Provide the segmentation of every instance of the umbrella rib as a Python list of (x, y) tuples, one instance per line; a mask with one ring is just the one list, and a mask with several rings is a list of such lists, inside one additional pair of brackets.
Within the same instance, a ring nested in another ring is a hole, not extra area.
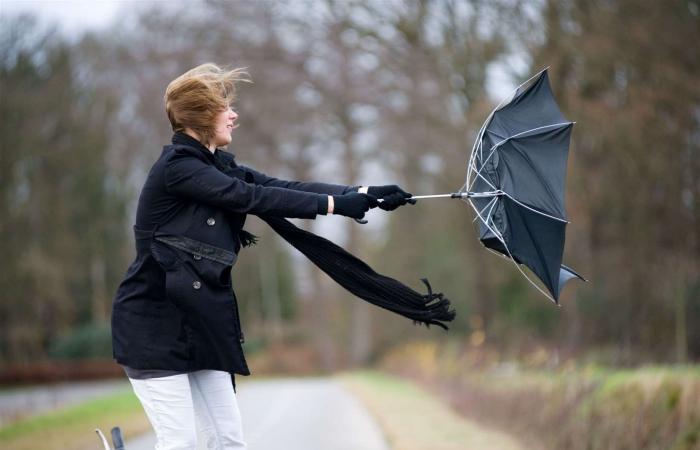
[(536, 284), (522, 269), (518, 263), (514, 259), (512, 254), (501, 233), (495, 229), (495, 223), (493, 228), (489, 226), (479, 214), (477, 209), (470, 199), (469, 200), (472, 207), (479, 216), (479, 217), (485, 225), (503, 245), (506, 250), (508, 254), (508, 258), (511, 260), (518, 270), (533, 287), (534, 287), (547, 298), (559, 306), (559, 303), (555, 299)]
[(461, 193), (467, 191), (467, 189), (466, 182), (459, 188), (458, 192)]
[(528, 282), (547, 298), (559, 306), (559, 303), (539, 286), (526, 274), (515, 260), (502, 234), (495, 227), (491, 227), (485, 219), (481, 215), (471, 199), (470, 197), (467, 200), (479, 218), (489, 231), (491, 231), (494, 235), (505, 248), (509, 258), (513, 263), (521, 274), (525, 277)]
[[(557, 305), (560, 305), (557, 301), (534, 282), (525, 272), (515, 260), (501, 232), (495, 227), (495, 223), (492, 228), (479, 212), (479, 210), (471, 199), (472, 198), (466, 198), (474, 211), (486, 228), (496, 237), (506, 250), (508, 253), (508, 257), (513, 263), (518, 270), (533, 287), (550, 300)], [(509, 194), (505, 193), (503, 194), (507, 195)], [(496, 200), (498, 197), (494, 197)]]
[(507, 245), (505, 245), (506, 250), (509, 255), (511, 260), (520, 272), (528, 281), (532, 285), (546, 297), (557, 305), (560, 306), (558, 302), (550, 295), (541, 288), (525, 273), (517, 262), (513, 258)]
[(522, 83), (514, 89), (513, 89), (509, 95), (505, 97), (493, 112), (495, 112), (505, 106), (507, 106), (502, 104), (507, 100), (509, 104), (513, 100), (514, 100), (518, 90), (523, 86), (539, 76), (544, 72), (548, 70), (550, 66), (548, 66), (543, 69), (535, 74), (527, 80)]
[(476, 141), (474, 145), (468, 162), (467, 173), (467, 177), (465, 182), (466, 190), (471, 190), (473, 183), (471, 180), (472, 171), (474, 170), (474, 162), (477, 153), (481, 151), (480, 147), (481, 145), (481, 141), (483, 128), (482, 124), (482, 130), (480, 130)]
[(574, 122), (562, 122), (560, 123), (552, 124), (538, 127), (520, 132), (514, 135), (510, 136), (495, 144), (491, 147), (490, 152), (487, 157), (485, 161), (482, 161), (481, 167), (479, 171), (483, 170), (486, 161), (490, 159), (497, 148), (501, 146), (508, 141), (527, 133), (544, 129), (548, 128), (557, 127), (561, 126), (561, 127), (570, 125)]
[[(496, 196), (495, 196), (481, 209), (480, 213), (482, 213), (490, 206), (492, 202), (495, 202), (498, 197)], [(473, 222), (475, 221), (480, 217), (475, 217), (473, 221)]]
[(487, 217), (487, 221), (490, 220), (493, 225), (494, 228), (497, 228), (495, 222), (493, 221), (492, 214), (498, 198), (497, 196), (495, 197), (493, 197), (492, 205), (490, 209), (489, 210)]
[[(482, 168), (478, 170), (475, 167), (475, 163), (474, 159), (470, 158), (468, 170), (468, 175), (471, 175), (472, 170), (475, 173), (477, 177), (483, 180), (494, 190), (499, 190), (492, 183), (481, 174), (481, 170), (483, 169), (484, 165), (482, 162)], [(476, 180), (476, 177), (469, 185), (467, 189), (470, 192)], [(469, 183), (469, 176), (465, 184)]]
[[(486, 182), (493, 190), (498, 190), (498, 188), (487, 179), (480, 173), (480, 169), (479, 172), (472, 168), (476, 174), (478, 178), (480, 178)], [(473, 186), (473, 184), (472, 182), (472, 186), (468, 187), (470, 191)]]
[[(481, 167), (477, 172), (472, 161), (470, 168), (475, 171), (477, 176), (481, 178), (494, 189), (498, 189), (490, 183), (481, 173), (485, 167), (485, 163), (490, 159), (495, 152), (497, 148), (501, 146), (508, 141), (530, 132), (554, 127), (571, 125), (574, 122), (561, 122), (563, 123), (552, 124), (534, 128), (520, 132), (501, 141), (495, 144), (491, 147), (490, 152), (487, 156), (486, 160), (481, 162)], [(569, 223), (568, 221), (545, 214), (530, 208), (531, 210), (555, 219)], [(471, 184), (468, 189), (471, 189)]]
[[(497, 111), (504, 106), (504, 102), (508, 101), (508, 102), (512, 101), (520, 88), (531, 81), (536, 78), (549, 69), (549, 65), (516, 87), (506, 96), (499, 103), (490, 113), (482, 125), (480, 129), (472, 149), (472, 151), (468, 165), (470, 166), (475, 155), (475, 151), (481, 144), (481, 140), (483, 136), (483, 133), (491, 120), (496, 111)], [(471, 188), (470, 177), (471, 173), (468, 171), (465, 185), (469, 185), (468, 191)], [(480, 152), (483, 149), (479, 148)], [(483, 153), (481, 155), (483, 158)]]
[(545, 125), (522, 131), (506, 138), (496, 144), (492, 148), (492, 150), (508, 141), (521, 136), (521, 135), (535, 131), (537, 131), (548, 128), (556, 127), (560, 127), (569, 126), (575, 122), (568, 121), (566, 122), (562, 122), (553, 124)]
[(471, 206), (479, 217), (480, 220), (482, 221), (489, 231), (491, 231), (504, 246), (506, 246), (504, 238), (503, 238), (501, 233), (496, 230), (495, 230), (489, 226), (488, 222), (485, 221), (474, 204), (471, 199), (468, 199), (469, 202)]
[[(534, 234), (531, 228), (526, 221), (523, 221), (523, 226), (528, 235), (529, 239), (533, 242), (535, 242)], [(547, 283), (551, 284), (555, 283), (551, 276), (551, 273), (547, 272), (540, 277), (546, 285)], [(545, 260), (546, 258), (541, 247), (534, 244), (534, 248), (537, 256), (540, 260)]]
[[(482, 150), (483, 144), (482, 142), (483, 134), (497, 108), (501, 105), (499, 104), (489, 115), (485, 122), (482, 125), (477, 135), (477, 138), (474, 143), (468, 164), (468, 168), (473, 166), (477, 151), (483, 156)], [(470, 181), (471, 172), (468, 169), (467, 175), (467, 179), (465, 184), (468, 184), (470, 190), (472, 184)]]
[(540, 172), (537, 166), (533, 163), (528, 154), (520, 150), (516, 147), (514, 147), (514, 150), (521, 155), (524, 160), (531, 169), (545, 189), (550, 196), (551, 197), (555, 197), (555, 195), (552, 191), (552, 189), (548, 181)]
[(533, 208), (518, 200), (508, 193), (503, 190), (503, 195), (505, 195), (515, 202), (519, 205), (531, 211), (546, 217), (568, 224), (570, 223), (570, 221), (542, 212)]

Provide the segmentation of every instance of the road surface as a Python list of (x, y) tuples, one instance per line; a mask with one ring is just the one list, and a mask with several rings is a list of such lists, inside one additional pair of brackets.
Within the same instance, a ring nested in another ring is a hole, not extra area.
[[(380, 429), (366, 410), (338, 381), (327, 378), (281, 379), (241, 381), (237, 378), (237, 396), (242, 416), (244, 436), (250, 450), (389, 450)], [(153, 450), (155, 446), (155, 435), (149, 434), (124, 443), (126, 450)], [(198, 449), (205, 449), (204, 438), (200, 433), (198, 440)]]

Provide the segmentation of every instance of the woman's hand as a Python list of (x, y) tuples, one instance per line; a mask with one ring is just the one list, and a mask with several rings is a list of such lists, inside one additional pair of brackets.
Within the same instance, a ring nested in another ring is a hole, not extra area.
[(379, 208), (388, 211), (392, 211), (399, 207), (408, 203), (415, 204), (416, 200), (409, 199), (412, 195), (401, 188), (397, 185), (383, 185), (379, 186), (369, 186), (366, 191), (367, 193), (383, 200), (382, 202), (378, 204)]
[(333, 209), (328, 212), (358, 219), (362, 219), (364, 217), (364, 213), (371, 208), (378, 206), (378, 202), (375, 196), (367, 194), (354, 192), (352, 192), (342, 195), (336, 195), (332, 196)]

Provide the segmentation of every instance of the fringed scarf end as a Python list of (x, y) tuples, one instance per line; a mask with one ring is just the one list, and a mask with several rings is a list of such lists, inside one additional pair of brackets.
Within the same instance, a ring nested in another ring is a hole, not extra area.
[(259, 237), (251, 233), (244, 230), (240, 230), (239, 233), (239, 238), (242, 246), (244, 247), (248, 247), (254, 244), (257, 244)]
[(455, 318), (456, 314), (455, 310), (450, 308), (451, 304), (449, 300), (441, 293), (433, 293), (431, 286), (427, 278), (421, 278), (421, 280), (426, 286), (428, 293), (422, 296), (428, 317), (425, 319), (417, 320), (413, 320), (414, 325), (420, 325), (424, 324), (428, 328), (432, 324), (440, 327), (447, 331), (449, 329), (443, 322), (451, 321)]

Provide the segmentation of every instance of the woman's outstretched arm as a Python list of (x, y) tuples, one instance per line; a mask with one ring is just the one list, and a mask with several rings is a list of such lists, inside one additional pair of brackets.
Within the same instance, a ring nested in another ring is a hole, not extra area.
[(357, 192), (361, 186), (355, 185), (345, 185), (320, 182), (290, 181), (271, 177), (261, 172), (244, 165), (237, 165), (242, 169), (248, 171), (254, 176), (255, 184), (270, 187), (276, 187), (301, 191), (332, 195), (342, 195), (351, 192)]
[(258, 214), (268, 214), (277, 216), (301, 218), (314, 218), (318, 214), (328, 214), (328, 196), (310, 192), (300, 192), (296, 190), (274, 186), (253, 184), (225, 174), (212, 165), (206, 163), (198, 153), (183, 149), (177, 149), (164, 161), (165, 167), (164, 173), (166, 190), (172, 194), (215, 206), (231, 212)]

